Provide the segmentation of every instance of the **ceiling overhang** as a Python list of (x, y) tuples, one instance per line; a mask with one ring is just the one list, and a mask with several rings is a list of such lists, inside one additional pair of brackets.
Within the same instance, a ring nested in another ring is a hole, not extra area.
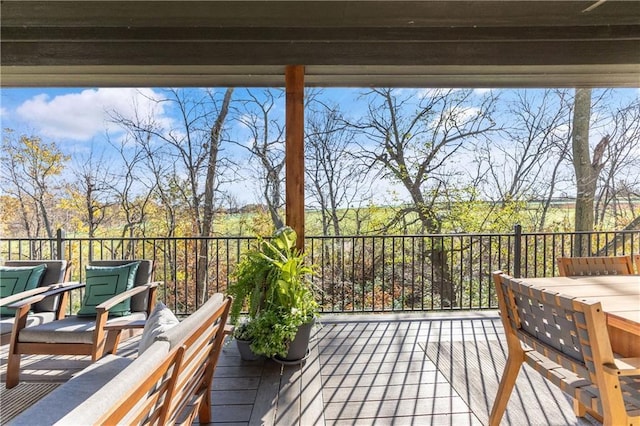
[(107, 1), (103, 0), (41, 1), (6, 0), (2, 2), (0, 68), (2, 86), (284, 86), (284, 67), (289, 64), (305, 64), (307, 86), (346, 86), (565, 87), (640, 86), (640, 2), (616, 1), (396, 1), (390, 0), (264, 1)]

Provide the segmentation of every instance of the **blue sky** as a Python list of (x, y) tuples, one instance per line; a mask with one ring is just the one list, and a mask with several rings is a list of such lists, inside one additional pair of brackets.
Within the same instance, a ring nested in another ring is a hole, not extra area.
[[(149, 99), (162, 99), (166, 95), (156, 88), (42, 88), (14, 89), (10, 88), (1, 90), (0, 118), (2, 122), (2, 128), (11, 128), (19, 135), (37, 135), (47, 143), (55, 142), (65, 154), (78, 158), (91, 152), (95, 155), (109, 155), (109, 147), (106, 141), (106, 133), (113, 140), (117, 140), (118, 136), (123, 134), (121, 129), (109, 119), (109, 111), (117, 111), (124, 116), (132, 116), (134, 110), (143, 117), (152, 113), (158, 121), (167, 120), (167, 128), (171, 128), (170, 122), (173, 118), (170, 111)], [(242, 182), (234, 184), (228, 191), (233, 192), (240, 203), (254, 203), (260, 200), (261, 189), (254, 185), (250, 170), (239, 170), (240, 175), (245, 177)], [(355, 98), (349, 89), (332, 93), (332, 102), (343, 102), (348, 98)], [(233, 152), (236, 157), (248, 157), (247, 152), (234, 145), (229, 145), (225, 149)], [(284, 97), (277, 109), (284, 120)], [(242, 94), (243, 89), (237, 89), (234, 98), (247, 97)], [(242, 132), (238, 131), (234, 136), (242, 138)]]

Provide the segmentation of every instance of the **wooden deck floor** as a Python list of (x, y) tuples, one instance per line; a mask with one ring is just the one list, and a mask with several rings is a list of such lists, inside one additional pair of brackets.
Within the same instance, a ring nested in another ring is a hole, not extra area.
[[(303, 365), (283, 366), (271, 360), (241, 361), (233, 341), (225, 346), (216, 371), (212, 399), (214, 424), (227, 425), (444, 425), (480, 425), (486, 423), (486, 415), (495, 394), (493, 390), (501, 373), (500, 365), (503, 330), (495, 311), (446, 314), (323, 316), (313, 334), (309, 357)], [(518, 417), (516, 402), (502, 424), (546, 424), (590, 424), (574, 418), (568, 401), (551, 387), (548, 392), (553, 403), (517, 393), (523, 407), (534, 403), (544, 407), (555, 405), (533, 419), (525, 412)], [(25, 357), (23, 382), (62, 382), (89, 363), (84, 357)], [(466, 345), (470, 348), (489, 348), (482, 358), (464, 350), (462, 358), (454, 354), (456, 344)], [(451, 343), (451, 356), (441, 360), (434, 345), (442, 345)], [(123, 347), (119, 354), (130, 355), (135, 353), (136, 340), (132, 339)], [(2, 377), (3, 381), (7, 347), (2, 347)], [(463, 359), (465, 376), (459, 376), (459, 359)], [(486, 377), (477, 371), (490, 373)]]

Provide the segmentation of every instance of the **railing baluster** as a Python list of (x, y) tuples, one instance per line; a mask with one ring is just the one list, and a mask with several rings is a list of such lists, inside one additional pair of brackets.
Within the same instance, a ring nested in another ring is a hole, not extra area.
[[(513, 256), (514, 260), (514, 266), (513, 271), (514, 277), (518, 278), (521, 277), (521, 272), (522, 250), (522, 229), (521, 225), (515, 225), (514, 230), (514, 252)], [(526, 247), (526, 240), (525, 245)], [(527, 257), (524, 258), (527, 259)]]

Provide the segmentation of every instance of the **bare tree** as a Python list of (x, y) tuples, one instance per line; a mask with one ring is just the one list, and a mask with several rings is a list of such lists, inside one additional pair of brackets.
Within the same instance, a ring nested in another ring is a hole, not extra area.
[[(633, 211), (633, 202), (627, 207), (622, 204), (640, 194), (640, 145), (640, 102), (637, 98), (616, 109), (610, 110), (611, 119), (604, 130), (609, 136), (610, 142), (606, 147), (604, 166), (599, 178), (595, 201), (595, 226), (606, 226), (607, 216), (613, 218), (617, 224), (624, 226), (636, 217)], [(626, 212), (632, 213), (630, 217)]]
[[(363, 146), (364, 155), (373, 166), (380, 166), (383, 177), (397, 181), (406, 189), (411, 200), (410, 204), (399, 210), (391, 224), (404, 220), (413, 215), (423, 233), (438, 233), (441, 229), (442, 219), (438, 213), (437, 203), (446, 187), (451, 176), (451, 168), (447, 167), (464, 143), (471, 144), (494, 129), (496, 125), (491, 116), (495, 101), (493, 93), (489, 92), (477, 103), (471, 90), (429, 90), (421, 93), (387, 89), (373, 89), (365, 95), (369, 98), (368, 114), (358, 125), (365, 133), (374, 146)], [(430, 249), (429, 257), (438, 276), (435, 281), (442, 284), (435, 290), (439, 293), (444, 305), (456, 306), (456, 295), (447, 265), (446, 248), (435, 243)]]
[(491, 165), (492, 186), (497, 191), (502, 202), (517, 200), (530, 200), (538, 197), (541, 187), (546, 187), (548, 182), (544, 177), (549, 170), (545, 166), (548, 162), (553, 148), (557, 145), (558, 140), (563, 138), (562, 134), (558, 135), (558, 129), (568, 126), (569, 118), (566, 113), (567, 107), (563, 94), (558, 95), (556, 91), (546, 90), (539, 93), (528, 90), (521, 90), (514, 93), (516, 99), (508, 104), (507, 112), (510, 123), (505, 125), (505, 138), (501, 141), (492, 140), (485, 148), (490, 157), (492, 150), (500, 153), (499, 158), (489, 158)]
[(284, 104), (284, 91), (280, 89), (266, 89), (258, 91), (248, 88), (245, 92), (245, 98), (237, 101), (239, 105), (237, 120), (248, 133), (248, 141), (237, 141), (238, 145), (249, 151), (252, 160), (257, 162), (255, 169), (261, 185), (262, 199), (266, 204), (275, 229), (281, 228), (284, 224), (280, 212), (284, 204), (283, 183), (283, 172), (285, 163), (284, 138), (284, 125), (282, 119), (282, 108)]
[[(541, 214), (537, 225), (538, 232), (542, 232), (546, 229), (548, 216), (553, 200), (556, 195), (556, 190), (560, 183), (565, 182), (567, 178), (564, 175), (565, 166), (570, 157), (570, 137), (558, 140), (555, 144), (549, 159), (548, 176), (547, 182), (548, 182), (546, 193), (542, 193), (542, 205)], [(566, 135), (570, 135), (569, 131)]]
[[(163, 150), (170, 167), (150, 161), (156, 175), (168, 181), (172, 192), (164, 191), (162, 196), (169, 197), (175, 195), (188, 206), (188, 217), (191, 221), (193, 235), (204, 237), (211, 236), (213, 229), (213, 219), (216, 208), (216, 196), (220, 191), (220, 186), (230, 174), (224, 171), (230, 164), (228, 157), (221, 155), (224, 129), (233, 93), (232, 87), (223, 91), (194, 89), (168, 89), (166, 98), (149, 100), (161, 104), (166, 108), (174, 112), (178, 118), (168, 126), (154, 117), (125, 117), (116, 112), (112, 112), (112, 119), (134, 136), (134, 140), (143, 143), (148, 153), (159, 154), (153, 147), (157, 144), (164, 144)], [(201, 242), (196, 249), (198, 253), (196, 268), (196, 306), (204, 302), (208, 296), (207, 270), (208, 247), (206, 243)]]
[(319, 102), (314, 102), (313, 107), (308, 109), (308, 113), (306, 141), (306, 156), (307, 192), (314, 201), (320, 207), (321, 213), (323, 235), (341, 235), (341, 223), (353, 208), (367, 202), (367, 198), (369, 183), (366, 178), (366, 167), (358, 158), (353, 149), (357, 147), (353, 142), (355, 137), (353, 127), (349, 126), (338, 106), (334, 105), (329, 106)]
[[(573, 161), (576, 178), (575, 226), (575, 231), (594, 231), (594, 201), (598, 177), (604, 166), (604, 154), (610, 142), (610, 135), (605, 135), (595, 147), (592, 161), (590, 152), (589, 139), (589, 133), (591, 121), (591, 89), (585, 88), (580, 88), (575, 90), (575, 102), (573, 118), (573, 133), (572, 137)], [(584, 256), (589, 255), (589, 242), (588, 235), (576, 235), (573, 256)]]
[(71, 167), (73, 179), (67, 185), (67, 190), (70, 202), (74, 209), (79, 212), (81, 222), (87, 226), (87, 233), (89, 238), (94, 238), (99, 226), (107, 219), (107, 210), (116, 203), (111, 189), (112, 185), (112, 176), (109, 166), (110, 162), (105, 159), (103, 154), (97, 155), (92, 149), (86, 157), (77, 156)]
[(113, 141), (108, 137), (110, 145), (114, 148), (120, 158), (119, 167), (113, 174), (109, 185), (119, 206), (119, 211), (124, 217), (124, 223), (121, 234), (122, 237), (133, 237), (137, 235), (144, 235), (144, 227), (147, 217), (147, 210), (158, 182), (152, 175), (147, 177), (145, 164), (147, 154), (143, 146), (136, 143), (128, 137), (124, 137), (117, 142)]
[(483, 163), (488, 173), (485, 186), (488, 198), (494, 198), (504, 206), (512, 202), (525, 202), (542, 200), (541, 215), (538, 221), (538, 230), (544, 230), (547, 214), (559, 183), (570, 178), (564, 174), (562, 165), (570, 161), (569, 152), (570, 148), (572, 97), (566, 90), (546, 90), (519, 90), (514, 92), (514, 99), (508, 102), (504, 116), (506, 121), (503, 125), (504, 137), (492, 139), (482, 146), (477, 155), (478, 161)]
[[(129, 128), (129, 135), (142, 152), (142, 173), (146, 174), (149, 180), (149, 186), (153, 187), (151, 194), (155, 202), (159, 205), (164, 216), (164, 235), (168, 237), (176, 236), (177, 226), (180, 208), (179, 183), (176, 179), (179, 173), (172, 159), (168, 145), (155, 143), (152, 133), (142, 129)], [(162, 232), (157, 227), (154, 232)], [(154, 127), (153, 123), (148, 127)]]

